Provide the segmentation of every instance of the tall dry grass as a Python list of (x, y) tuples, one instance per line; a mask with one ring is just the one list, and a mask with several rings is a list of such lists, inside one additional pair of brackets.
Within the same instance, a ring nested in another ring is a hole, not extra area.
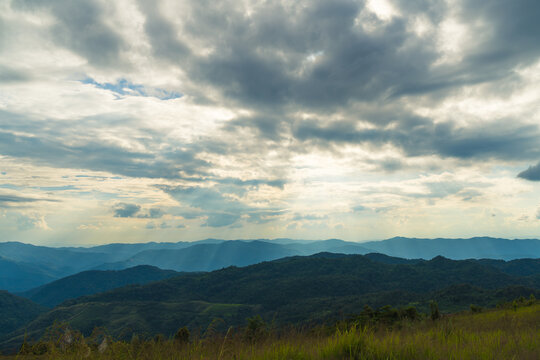
[[(62, 347), (58, 340), (40, 343), (42, 355), (24, 354), (9, 358), (26, 359), (86, 359), (90, 360), (121, 359), (146, 359), (150, 360), (165, 359), (265, 359), (480, 359), (540, 359), (540, 302), (532, 305), (514, 308), (493, 310), (480, 313), (451, 315), (435, 321), (429, 319), (413, 322), (403, 322), (400, 326), (371, 328), (353, 326), (343, 330), (335, 330), (332, 334), (325, 331), (290, 331), (279, 334), (262, 334), (258, 338), (246, 337), (245, 333), (229, 331), (224, 335), (214, 334), (206, 338), (193, 339), (188, 343), (167, 339), (141, 340), (135, 337), (131, 342), (105, 340), (108, 346), (103, 346), (104, 335), (100, 337), (100, 344), (90, 337), (86, 339), (79, 337), (67, 346)], [(26, 352), (31, 353), (33, 347), (27, 347)], [(40, 353), (38, 348), (34, 353)]]

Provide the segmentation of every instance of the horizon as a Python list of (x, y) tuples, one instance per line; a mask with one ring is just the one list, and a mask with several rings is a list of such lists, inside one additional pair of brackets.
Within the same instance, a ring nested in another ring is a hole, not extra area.
[(54, 248), (90, 248), (107, 245), (127, 245), (148, 244), (152, 243), (161, 244), (192, 243), (199, 243), (208, 241), (229, 242), (239, 241), (246, 242), (251, 242), (255, 241), (280, 243), (279, 241), (287, 240), (293, 243), (325, 242), (326, 241), (336, 240), (351, 243), (361, 244), (373, 242), (380, 242), (398, 239), (423, 240), (433, 241), (440, 240), (464, 240), (483, 239), (502, 240), (515, 241), (540, 240), (539, 238), (506, 238), (486, 236), (476, 236), (465, 238), (451, 238), (445, 237), (423, 238), (396, 236), (388, 238), (357, 241), (351, 240), (345, 240), (337, 238), (313, 239), (276, 238), (243, 238), (237, 239), (233, 238), (229, 239), (217, 238), (209, 238), (194, 240), (162, 241), (132, 242), (116, 242), (89, 244), (81, 245), (71, 244), (46, 244), (26, 242), (16, 241), (0, 241), (0, 244), (5, 243), (18, 243), (26, 245), (40, 246)]
[(0, 4), (0, 239), (46, 246), (95, 246), (111, 243), (190, 241), (211, 238), (239, 239), (286, 238), (296, 239), (335, 238), (357, 242), (390, 239), (394, 234), (414, 238), (471, 238), (480, 235), (498, 238), (540, 238), (540, 42), (539, 3), (527, 0), (508, 2), (456, 1), (425, 3), (399, 0), (228, 2), (107, 2), (99, 0), (35, 2), (1, 0)]

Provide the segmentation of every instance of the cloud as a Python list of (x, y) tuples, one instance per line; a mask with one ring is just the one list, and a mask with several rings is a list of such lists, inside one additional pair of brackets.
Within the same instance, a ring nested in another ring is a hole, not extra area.
[(141, 207), (138, 205), (134, 204), (122, 203), (117, 203), (113, 209), (114, 211), (114, 217), (126, 218), (133, 217), (140, 211)]
[(435, 123), (428, 119), (416, 118), (413, 123), (397, 123), (394, 127), (388, 128), (388, 126), (365, 129), (358, 128), (355, 122), (349, 121), (339, 121), (328, 124), (324, 124), (311, 120), (297, 122), (293, 130), (294, 136), (301, 141), (310, 142), (318, 146), (328, 146), (332, 144), (365, 144), (371, 146), (393, 145), (400, 149), (408, 156), (425, 156), (436, 154), (442, 157), (450, 157), (466, 159), (471, 158), (486, 158), (513, 159), (534, 158), (540, 156), (540, 146), (538, 142), (540, 135), (540, 128), (535, 125), (523, 125), (501, 120), (479, 126), (459, 127), (452, 123)]
[(100, 67), (117, 67), (121, 62), (121, 52), (125, 49), (126, 45), (121, 36), (109, 24), (105, 10), (97, 1), (87, 0), (78, 1), (68, 0), (54, 0), (45, 2), (32, 0), (22, 0), (11, 3), (16, 9), (33, 11), (48, 10), (56, 20), (51, 30), (54, 39), (57, 43), (66, 47), (89, 61), (92, 65)]
[[(9, 1), (0, 12), (2, 60), (0, 66), (0, 92), (6, 93), (0, 112), (0, 152), (6, 196), (0, 194), (0, 207), (48, 207), (40, 191), (50, 191), (62, 198), (63, 216), (73, 214), (73, 190), (80, 190), (80, 208), (96, 208), (96, 214), (110, 213), (116, 228), (132, 223), (113, 218), (133, 218), (155, 229), (144, 236), (155, 236), (178, 216), (190, 223), (185, 235), (196, 238), (226, 229), (233, 236), (234, 228), (244, 226), (251, 232), (283, 230), (290, 224), (303, 234), (322, 236), (324, 227), (302, 227), (304, 223), (344, 224), (344, 228), (363, 226), (364, 217), (342, 212), (370, 210), (381, 238), (397, 222), (404, 231), (425, 231), (439, 213), (444, 222), (462, 230), (471, 218), (479, 225), (473, 209), (487, 201), (513, 208), (536, 212), (535, 190), (507, 176), (519, 165), (534, 164), (516, 176), (538, 182), (540, 175), (540, 131), (538, 105), (538, 82), (540, 51), (537, 38), (540, 28), (536, 15), (540, 5), (531, 0), (494, 1), (390, 0), (391, 13), (375, 11), (372, 2), (348, 0), (326, 1), (165, 1), (109, 2), (91, 0)], [(428, 215), (420, 209), (426, 202), (442, 206)], [(40, 194), (31, 196), (17, 192), (25, 189)], [(111, 198), (129, 199), (111, 206)], [(104, 233), (114, 228), (105, 224), (98, 230)]]
[(141, 213), (141, 206), (136, 204), (124, 203), (117, 203), (113, 208), (114, 213), (114, 217), (128, 218), (132, 218), (155, 219), (163, 217), (163, 211), (158, 208), (149, 208), (146, 213)]
[(355, 206), (351, 209), (355, 212), (362, 212), (368, 210), (368, 208), (365, 208), (367, 207), (360, 205), (356, 205), (358, 206)]
[(237, 214), (225, 213), (209, 213), (206, 221), (203, 225), (203, 226), (214, 227), (221, 227), (228, 226), (236, 222), (240, 217), (241, 216)]
[(540, 181), (540, 161), (537, 165), (533, 166), (531, 166), (527, 169), (521, 172), (517, 175), (520, 178), (531, 181)]
[(0, 207), (9, 207), (14, 205), (30, 203), (41, 202), (41, 201), (46, 202), (57, 202), (60, 200), (52, 199), (38, 198), (22, 196), (15, 195), (9, 194), (0, 194)]
[(19, 214), (17, 217), (17, 228), (22, 231), (34, 229), (47, 230), (51, 230), (48, 225), (46, 221), (44, 216), (35, 214), (30, 216)]
[(298, 213), (294, 215), (292, 219), (294, 221), (306, 220), (311, 221), (316, 221), (325, 220), (329, 218), (328, 215), (307, 214), (300, 214)]
[(209, 165), (206, 161), (198, 159), (195, 151), (188, 149), (165, 149), (160, 153), (137, 151), (131, 151), (116, 144), (112, 144), (99, 139), (81, 139), (68, 145), (60, 138), (49, 138), (44, 134), (37, 134), (37, 136), (29, 136), (0, 131), (0, 154), (18, 158), (28, 159), (37, 163), (45, 164), (63, 168), (84, 169), (99, 171), (105, 171), (116, 174), (132, 177), (163, 178), (175, 179), (204, 174)]

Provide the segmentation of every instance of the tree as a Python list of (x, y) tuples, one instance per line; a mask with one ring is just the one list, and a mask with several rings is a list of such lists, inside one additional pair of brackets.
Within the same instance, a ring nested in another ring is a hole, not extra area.
[(259, 314), (255, 316), (247, 319), (248, 323), (245, 331), (245, 335), (248, 341), (253, 342), (260, 341), (258, 340), (262, 339), (266, 332), (266, 324), (263, 320)]
[(178, 330), (174, 336), (174, 341), (179, 344), (185, 344), (189, 343), (190, 333), (188, 329), (184, 326)]
[(430, 303), (430, 312), (431, 312), (430, 316), (433, 321), (434, 321), (440, 318), (440, 314), (437, 302), (432, 300)]

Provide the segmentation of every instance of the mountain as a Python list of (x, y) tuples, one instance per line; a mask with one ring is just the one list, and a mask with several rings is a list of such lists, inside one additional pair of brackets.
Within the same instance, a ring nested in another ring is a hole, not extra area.
[(85, 270), (97, 265), (108, 259), (107, 253), (97, 252), (88, 252), (82, 253), (70, 250), (59, 248), (54, 248), (42, 246), (38, 246), (16, 242), (5, 242), (0, 244), (0, 256), (13, 261), (29, 263), (46, 268), (50, 273), (51, 276), (61, 277)]
[[(133, 332), (148, 334), (171, 334), (181, 326), (204, 329), (216, 318), (221, 318), (226, 326), (243, 324), (246, 317), (258, 314), (278, 325), (292, 323), (318, 322), (360, 312), (365, 304), (375, 307), (386, 305), (398, 306), (414, 303), (426, 312), (429, 300), (435, 298), (443, 304), (442, 311), (468, 308), (472, 298), (475, 304), (482, 306), (493, 306), (498, 302), (519, 296), (540, 295), (540, 274), (517, 276), (507, 274), (490, 265), (474, 260), (455, 261), (438, 256), (428, 261), (401, 263), (395, 260), (380, 262), (371, 260), (369, 256), (323, 253), (308, 257), (295, 256), (244, 267), (230, 267), (208, 273), (187, 273), (168, 279), (144, 285), (132, 285), (97, 294), (66, 301), (60, 306), (40, 316), (27, 326), (29, 336), (38, 336), (55, 321), (65, 321), (87, 334), (96, 326), (105, 326), (112, 335), (129, 338)], [(8, 343), (20, 341), (24, 332), (20, 331), (10, 335)]]
[(394, 257), (379, 253), (369, 253), (364, 255), (366, 257), (373, 261), (388, 264), (415, 264), (423, 261), (425, 260), (419, 259), (407, 259), (398, 257)]
[(60, 278), (88, 270), (120, 270), (139, 265), (150, 265), (178, 271), (209, 271), (232, 265), (243, 266), (293, 255), (309, 255), (321, 252), (352, 254), (380, 253), (393, 257), (413, 259), (430, 259), (438, 255), (453, 259), (485, 258), (511, 260), (518, 258), (540, 258), (540, 240), (511, 240), (480, 237), (468, 239), (425, 239), (395, 238), (382, 241), (359, 243), (334, 239), (315, 241), (286, 239), (264, 240), (239, 240), (229, 241), (210, 239), (194, 242), (176, 242), (133, 244), (110, 244), (86, 248), (78, 247), (55, 248), (25, 244), (14, 242), (0, 243), (0, 271), (4, 267), (11, 270), (3, 271), (0, 276), (0, 287), (12, 291), (24, 291)]
[(176, 271), (164, 270), (151, 266), (143, 265), (119, 271), (86, 271), (60, 279), (39, 287), (19, 294), (43, 306), (52, 307), (57, 305), (68, 299), (76, 298), (85, 295), (94, 294), (120, 287), (133, 284), (143, 284), (168, 278), (178, 275)]
[(13, 295), (6, 291), (0, 290), (0, 337), (13, 331), (23, 326), (48, 309), (27, 299)]
[(491, 259), (482, 259), (478, 260), (480, 263), (494, 267), (505, 273), (513, 275), (522, 276), (527, 276), (536, 274), (540, 273), (540, 257), (535, 259), (518, 259), (510, 261), (497, 260)]
[[(87, 248), (77, 247), (65, 247), (59, 248), (39, 246), (17, 242), (5, 242), (0, 244), (0, 289), (16, 292), (23, 292), (55, 280), (87, 270), (98, 268), (101, 264), (127, 260), (139, 252), (149, 249), (179, 249), (193, 246), (193, 242), (163, 243), (126, 244), (110, 244)], [(220, 240), (209, 239), (199, 242), (209, 244), (223, 242)], [(132, 267), (128, 264), (120, 269)]]
[(288, 249), (296, 250), (296, 255), (310, 255), (322, 252), (340, 253), (347, 254), (365, 254), (373, 251), (372, 250), (354, 242), (349, 242), (338, 239), (327, 239), (329, 240), (293, 242), (283, 242), (283, 245)]
[(123, 262), (102, 265), (100, 268), (118, 269), (141, 264), (145, 264), (157, 266), (161, 268), (170, 269), (178, 271), (210, 271), (233, 265), (236, 266), (244, 266), (297, 254), (298, 252), (281, 245), (257, 240), (255, 241), (227, 241), (215, 244), (208, 243), (204, 244), (197, 244), (186, 248), (177, 250), (149, 250), (141, 252)]
[(374, 241), (361, 243), (361, 245), (380, 253), (392, 256), (407, 258), (417, 258), (430, 259), (438, 255), (457, 260), (468, 259), (473, 258), (478, 259), (485, 258), (509, 260), (523, 258), (540, 258), (540, 240), (532, 239), (512, 240), (487, 237), (478, 237), (467, 239), (447, 239), (443, 238), (431, 239), (422, 239), (412, 238), (396, 237), (391, 239), (380, 241)]
[(0, 288), (11, 292), (15, 292), (24, 290), (53, 280), (56, 278), (50, 275), (48, 269), (27, 263), (19, 262), (0, 257)]
[(59, 248), (73, 252), (92, 253), (102, 253), (107, 254), (107, 261), (115, 262), (127, 259), (141, 252), (149, 250), (157, 250), (180, 249), (186, 248), (198, 244), (217, 244), (222, 242), (225, 240), (209, 239), (193, 242), (166, 242), (158, 243), (154, 242), (144, 243), (136, 243), (132, 244), (126, 243), (115, 243), (84, 248), (85, 247), (69, 247)]

